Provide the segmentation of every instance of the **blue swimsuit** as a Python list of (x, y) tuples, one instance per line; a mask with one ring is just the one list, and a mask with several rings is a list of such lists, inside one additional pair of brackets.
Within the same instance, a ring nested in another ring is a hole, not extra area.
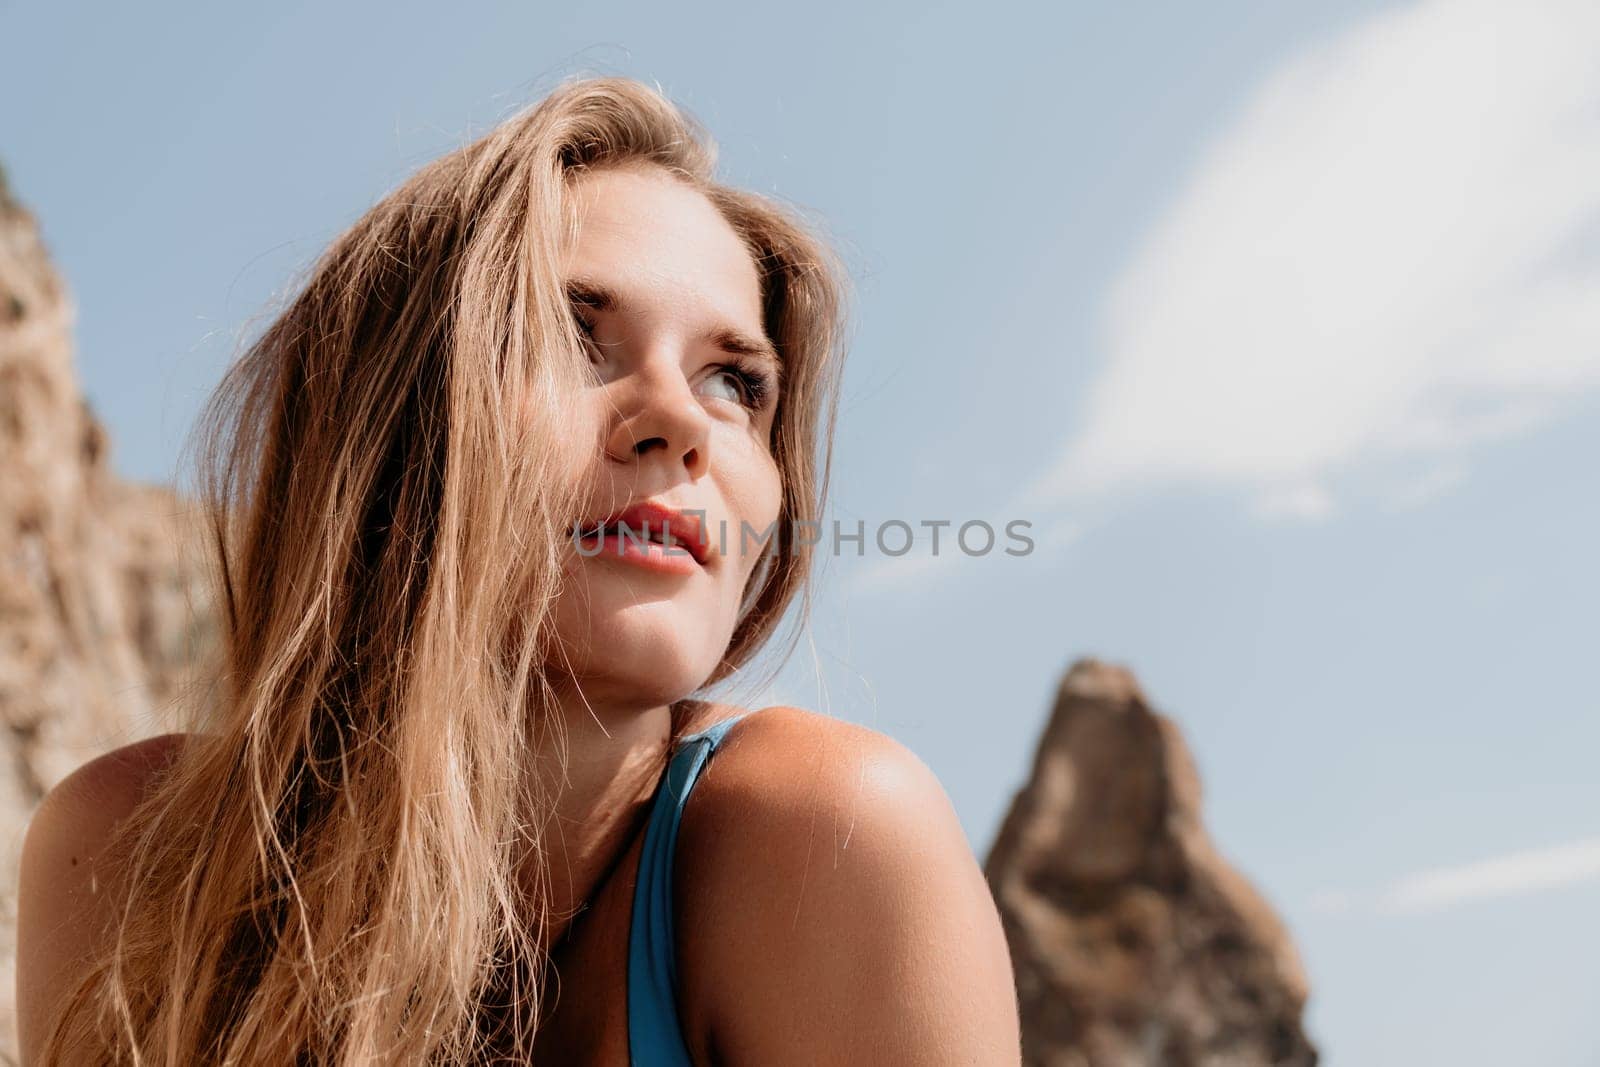
[(730, 728), (752, 712), (745, 712), (679, 739), (655, 798), (642, 845), (632, 911), (628, 952), (627, 1009), (630, 1062), (634, 1067), (694, 1067), (679, 1023), (676, 1000), (677, 980), (673, 919), (672, 890), (673, 851), (683, 810), (690, 792), (710, 757)]

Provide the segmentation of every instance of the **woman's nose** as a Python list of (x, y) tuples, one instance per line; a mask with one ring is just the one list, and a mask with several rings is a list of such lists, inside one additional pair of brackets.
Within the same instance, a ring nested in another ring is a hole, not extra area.
[(614, 380), (610, 391), (617, 402), (607, 443), (608, 452), (619, 461), (630, 462), (657, 453), (669, 462), (682, 462), (692, 479), (703, 473), (709, 460), (710, 417), (684, 376), (679, 361), (665, 352), (640, 360), (620, 382)]

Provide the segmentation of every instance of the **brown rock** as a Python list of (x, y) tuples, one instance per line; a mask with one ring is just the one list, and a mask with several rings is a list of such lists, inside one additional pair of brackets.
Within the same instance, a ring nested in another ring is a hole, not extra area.
[(1301, 963), (1284, 927), (1261, 896), (1217, 854), (1202, 825), (1200, 778), (1176, 725), (1151, 709), (1130, 671), (1087, 658), (1074, 664), (1060, 685), (1053, 713), (1038, 746), (1032, 778), (1017, 795), (986, 862), (986, 873), (1002, 914), (1016, 970), (1026, 1064), (1054, 1067), (1256, 1067), (1312, 1067), (1318, 1058), (1300, 1023), (1308, 991)]
[(27, 822), (42, 795), (75, 767), (107, 750), (167, 728), (162, 713), (191, 677), (211, 640), (212, 617), (203, 580), (205, 553), (197, 517), (169, 489), (125, 483), (110, 473), (108, 438), (82, 398), (73, 364), (70, 298), (50, 263), (33, 217), (13, 199), (0, 171), (0, 728), (0, 967), (0, 1055), (15, 1057), (14, 968), (16, 867)]

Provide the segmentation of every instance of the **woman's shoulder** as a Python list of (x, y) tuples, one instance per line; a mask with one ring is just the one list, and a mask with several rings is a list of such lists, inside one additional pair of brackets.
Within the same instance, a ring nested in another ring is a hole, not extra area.
[(102, 852), (116, 828), (145, 797), (155, 773), (168, 766), (190, 738), (186, 733), (168, 733), (123, 745), (85, 762), (48, 790), (32, 814), (24, 837), (22, 873), (26, 888), (52, 887), (58, 882), (73, 882), (88, 876), (92, 858)]
[(96, 851), (116, 825), (143, 800), (154, 774), (169, 765), (190, 738), (186, 733), (168, 733), (120, 746), (82, 764), (47, 791), (30, 820), (24, 845), (38, 860), (43, 852), (54, 852), (64, 848), (75, 853), (87, 847)]
[(941, 783), (924, 761), (900, 741), (875, 729), (795, 706), (781, 705), (752, 710), (720, 705), (708, 711), (701, 733), (723, 726), (721, 740), (694, 788), (676, 850), (689, 870), (695, 870), (696, 850), (704, 846), (726, 855), (730, 834), (758, 836), (802, 822), (809, 827), (816, 819), (846, 820), (840, 832), (847, 836), (851, 825), (878, 826), (899, 816), (923, 821), (943, 806), (955, 826), (954, 815)]
[(167, 733), (120, 746), (89, 760), (71, 772), (45, 794), (39, 809), (41, 813), (69, 807), (89, 806), (104, 809), (109, 805), (124, 814), (141, 799), (151, 775), (169, 764), (189, 739), (189, 734)]
[(891, 814), (898, 809), (934, 800), (949, 803), (938, 778), (914, 751), (878, 730), (783, 703), (755, 711), (721, 704), (709, 707), (695, 733), (722, 732), (716, 751), (694, 786), (691, 814), (686, 813), (677, 853), (696, 848), (702, 840), (727, 840), (726, 833), (762, 829), (785, 819), (812, 819), (819, 816), (861, 816), (872, 811)]
[(785, 756), (797, 741), (804, 747), (812, 747), (819, 743), (885, 747), (902, 750), (906, 756), (915, 759), (913, 754), (896, 740), (874, 729), (797, 706), (777, 705), (756, 709), (740, 705), (721, 703), (705, 703), (688, 722), (686, 732), (705, 732), (732, 719), (737, 720), (727, 735), (728, 744), (733, 744), (736, 739), (759, 735), (763, 738), (762, 755), (769, 758)]
[(901, 1062), (1016, 1062), (1016, 1002), (1008, 952), (993, 899), (945, 790), (931, 769), (909, 748), (880, 731), (793, 706), (777, 706), (746, 714), (727, 733), (689, 798), (677, 848), (680, 981), (691, 1040), (723, 1062), (765, 1062), (798, 1057), (814, 1062), (850, 1062), (870, 1056)]
[[(716, 872), (738, 849), (791, 845), (790, 832), (803, 828), (814, 846), (865, 854), (885, 836), (912, 830), (923, 837), (934, 827), (947, 832), (942, 844), (971, 855), (944, 787), (926, 763), (903, 743), (878, 730), (799, 707), (780, 705), (753, 711), (723, 705), (708, 713), (706, 730), (735, 717), (696, 784), (686, 811), (676, 850), (679, 866), (690, 872)], [(827, 842), (816, 834), (826, 821)]]
[(166, 734), (121, 746), (80, 765), (47, 792), (30, 820), (23, 839), (17, 899), (18, 1032), (26, 1062), (50, 1010), (76, 978), (78, 968), (95, 949), (115, 906), (115, 876), (101, 860), (119, 825), (147, 794), (152, 777), (182, 749), (188, 734)]

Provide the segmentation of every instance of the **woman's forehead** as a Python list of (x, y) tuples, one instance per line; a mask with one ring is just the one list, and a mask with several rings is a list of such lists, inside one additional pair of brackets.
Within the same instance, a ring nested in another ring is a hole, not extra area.
[(703, 194), (663, 172), (628, 169), (584, 173), (573, 182), (575, 233), (566, 257), (565, 276), (617, 296), (619, 304), (645, 307), (654, 304), (707, 303), (709, 311), (740, 329), (761, 328), (761, 288), (756, 266), (743, 239)]

